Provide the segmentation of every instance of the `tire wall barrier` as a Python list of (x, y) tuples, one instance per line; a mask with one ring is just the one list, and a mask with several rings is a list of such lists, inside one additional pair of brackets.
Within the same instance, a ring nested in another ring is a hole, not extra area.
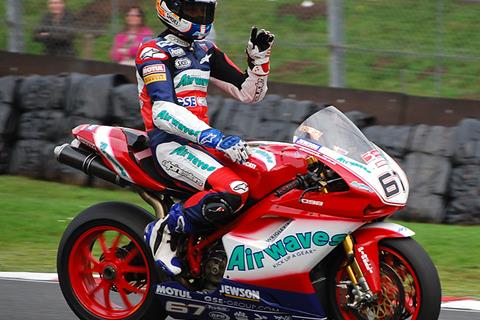
[[(33, 75), (26, 77), (8, 76), (0, 78), (0, 174), (12, 174), (85, 186), (112, 187), (109, 183), (88, 176), (77, 170), (58, 163), (53, 154), (53, 147), (72, 140), (71, 129), (80, 124), (103, 124), (143, 129), (136, 84), (131, 83), (122, 75), (113, 74), (93, 76), (73, 73), (48, 76)], [(439, 223), (480, 224), (480, 119), (466, 118), (454, 127), (433, 126), (421, 124), (415, 125), (377, 126), (373, 116), (359, 111), (352, 111), (345, 114), (362, 130), (366, 136), (398, 161), (407, 174), (410, 184), (410, 196), (406, 207), (394, 216), (398, 219)], [(246, 105), (235, 100), (218, 95), (208, 97), (210, 124), (228, 134), (236, 134), (250, 140), (290, 141), (294, 130), (306, 118), (323, 107), (310, 101), (299, 101), (268, 94), (263, 101), (253, 105)]]

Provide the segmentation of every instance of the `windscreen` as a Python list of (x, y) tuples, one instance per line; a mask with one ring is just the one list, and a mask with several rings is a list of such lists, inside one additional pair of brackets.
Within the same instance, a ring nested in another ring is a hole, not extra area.
[(362, 163), (363, 161), (362, 155), (367, 154), (376, 148), (350, 120), (346, 116), (332, 105), (317, 112), (302, 123), (295, 131), (293, 141), (295, 143), (318, 151), (321, 146), (328, 148), (342, 155)]

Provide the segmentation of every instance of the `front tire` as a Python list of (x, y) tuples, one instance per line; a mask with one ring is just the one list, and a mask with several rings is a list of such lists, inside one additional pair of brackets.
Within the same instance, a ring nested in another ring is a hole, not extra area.
[(109, 202), (95, 205), (87, 209), (77, 216), (68, 226), (63, 236), (59, 246), (57, 258), (57, 268), (61, 290), (69, 306), (81, 320), (116, 320), (161, 319), (163, 313), (156, 302), (154, 284), (159, 283), (151, 255), (143, 240), (143, 230), (147, 223), (154, 219), (147, 211), (129, 204), (116, 202)]
[(368, 320), (372, 319), (391, 320), (437, 320), (439, 316), (441, 303), (441, 288), (437, 271), (429, 256), (417, 242), (411, 238), (402, 238), (398, 239), (386, 239), (379, 243), (380, 266), (382, 291), (377, 301), (372, 305), (355, 310), (345, 306), (352, 300), (351, 288), (341, 287), (340, 282), (349, 280), (345, 270), (342, 266), (343, 259), (339, 259), (334, 265), (330, 274), (328, 291), (329, 301), (329, 314), (340, 320)]

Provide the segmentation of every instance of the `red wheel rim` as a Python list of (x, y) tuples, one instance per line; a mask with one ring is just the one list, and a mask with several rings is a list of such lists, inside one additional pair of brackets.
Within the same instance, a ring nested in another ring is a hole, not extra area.
[[(404, 313), (400, 319), (406, 319), (417, 320), (418, 315), (421, 303), (420, 291), (420, 284), (413, 268), (403, 256), (395, 250), (391, 248), (383, 246), (379, 247), (381, 260), (394, 270), (397, 275), (401, 280), (403, 284), (405, 297), (404, 306)], [(336, 301), (339, 306), (346, 303), (345, 292), (343, 289), (336, 288)], [(345, 320), (353, 320), (358, 318), (352, 311), (339, 307), (340, 313)], [(344, 267), (337, 272), (336, 281), (338, 283), (347, 277)], [(390, 287), (385, 285), (382, 278), (382, 288), (384, 291)], [(382, 301), (380, 297), (378, 301)]]
[(402, 280), (405, 291), (405, 299), (404, 304), (406, 313), (403, 319), (407, 319), (407, 316), (411, 316), (411, 320), (415, 320), (417, 319), (421, 304), (421, 292), (420, 283), (416, 274), (409, 262), (399, 253), (392, 248), (381, 246), (380, 248), (381, 256), (384, 262), (394, 269), (397, 274)]
[[(146, 300), (150, 287), (150, 273), (148, 261), (137, 241), (123, 230), (110, 226), (98, 226), (83, 233), (75, 242), (69, 257), (68, 266), (69, 277), (75, 296), (87, 311), (96, 316), (106, 319), (122, 319), (131, 315), (137, 311)], [(130, 242), (128, 252), (120, 246), (121, 242)], [(147, 279), (139, 285), (139, 281), (133, 281), (132, 277)]]

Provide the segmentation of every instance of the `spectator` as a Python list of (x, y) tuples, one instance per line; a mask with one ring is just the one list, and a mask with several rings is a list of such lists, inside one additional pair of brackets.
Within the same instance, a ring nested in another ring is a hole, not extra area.
[(72, 57), (75, 56), (75, 50), (73, 45), (75, 34), (73, 31), (74, 16), (65, 9), (65, 4), (63, 0), (48, 0), (48, 8), (49, 12), (44, 16), (40, 25), (34, 32), (34, 40), (43, 43), (45, 54), (56, 56), (68, 56)]
[(154, 32), (149, 28), (145, 26), (144, 19), (144, 12), (139, 6), (131, 6), (127, 11), (125, 17), (125, 30), (121, 33), (117, 34), (115, 37), (113, 46), (111, 50), (111, 57), (113, 61), (123, 64), (130, 65), (135, 65), (135, 59), (138, 47), (145, 38), (151, 38)]

